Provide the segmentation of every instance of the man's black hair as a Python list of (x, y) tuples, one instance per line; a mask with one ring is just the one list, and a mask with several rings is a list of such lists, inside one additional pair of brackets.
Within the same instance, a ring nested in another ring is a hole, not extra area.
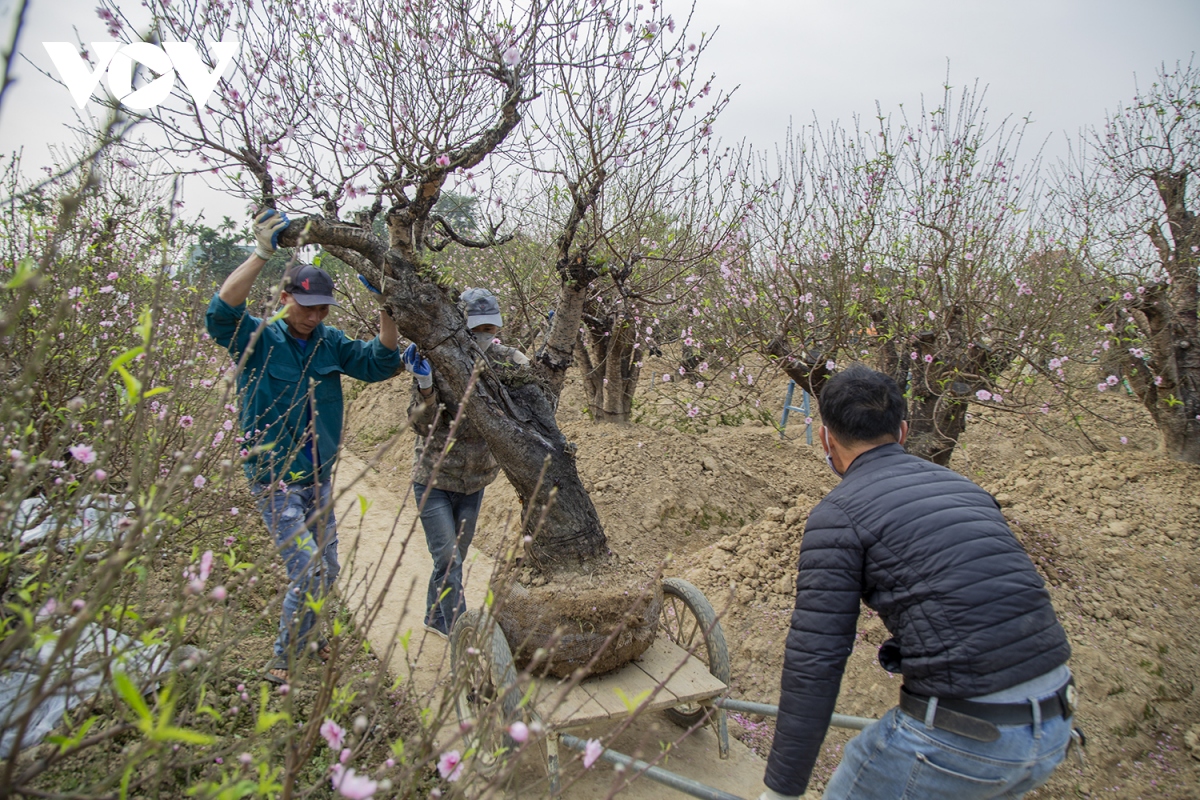
[(888, 435), (897, 436), (906, 411), (904, 398), (896, 382), (889, 376), (859, 364), (851, 367), (829, 379), (821, 391), (818, 402), (822, 423), (840, 441), (846, 444), (874, 441)]

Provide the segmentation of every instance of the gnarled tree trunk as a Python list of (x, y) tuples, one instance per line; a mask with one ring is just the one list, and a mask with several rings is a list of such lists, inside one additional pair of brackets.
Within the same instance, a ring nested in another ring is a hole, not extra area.
[[(517, 585), (512, 569), (503, 571), (492, 586), (495, 597), (493, 610), (521, 666), (536, 662), (535, 669), (563, 677), (579, 669), (597, 672), (613, 669), (640, 655), (653, 641), (662, 600), (657, 578), (614, 569), (601, 522), (576, 470), (574, 451), (557, 426), (553, 409), (558, 393), (546, 378), (545, 359), (553, 360), (556, 331), (551, 331), (541, 370), (519, 369), (504, 372), (486, 363), (449, 291), (395, 247), (385, 251), (378, 248), (355, 265), (381, 284), (399, 329), (432, 364), (435, 384), (446, 397), (467, 397), (463, 412), (486, 442), (523, 503), (522, 533), (527, 537), (526, 565), (532, 568), (530, 585)], [(568, 319), (572, 313), (573, 290), (565, 289), (556, 318)]]
[(911, 337), (910, 345), (917, 358), (911, 359), (909, 386), (911, 393), (907, 449), (913, 454), (944, 466), (948, 465), (958, 441), (966, 427), (966, 414), (971, 400), (979, 390), (993, 388), (998, 377), (1012, 362), (1012, 353), (997, 352), (978, 342), (969, 341), (963, 327), (963, 315), (960, 308), (951, 308), (945, 329), (938, 333), (922, 332)]
[(624, 317), (598, 317), (585, 316), (588, 334), (577, 342), (576, 350), (581, 366), (589, 409), (595, 422), (627, 423), (631, 420), (633, 400), (641, 370), (639, 363), (644, 354), (639, 352), (635, 330), (632, 321)]

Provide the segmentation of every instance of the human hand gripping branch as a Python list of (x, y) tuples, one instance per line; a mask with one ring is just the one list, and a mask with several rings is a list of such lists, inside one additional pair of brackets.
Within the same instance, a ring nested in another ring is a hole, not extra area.
[(403, 354), (401, 358), (406, 370), (410, 372), (416, 377), (417, 383), (423, 394), (429, 394), (426, 390), (430, 390), (433, 384), (431, 363), (419, 354), (416, 344), (410, 344)]
[[(382, 345), (390, 350), (396, 350), (398, 346), (399, 334), (391, 310), (386, 305), (380, 308), (380, 329), (379, 338)], [(382, 297), (382, 291), (373, 286), (364, 276), (358, 275), (359, 280), (371, 293)]]
[(263, 267), (277, 249), (279, 236), (288, 226), (290, 222), (285, 214), (274, 209), (264, 209), (255, 219), (253, 225), (256, 242), (255, 251), (225, 279), (219, 291), (220, 298), (228, 304), (235, 307), (245, 303), (248, 298), (252, 287)]
[(379, 312), (380, 318), (380, 326), (379, 339), (381, 344), (386, 348), (393, 351), (398, 348), (399, 335), (395, 321), (390, 312), (387, 308), (381, 308)]

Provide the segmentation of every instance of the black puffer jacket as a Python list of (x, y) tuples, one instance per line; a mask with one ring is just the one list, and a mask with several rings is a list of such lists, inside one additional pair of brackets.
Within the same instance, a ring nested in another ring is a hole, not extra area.
[(964, 699), (998, 691), (1044, 674), (1067, 661), (1071, 651), (1040, 577), (989, 493), (953, 471), (909, 455), (896, 443), (869, 450), (854, 460), (841, 483), (814, 508), (807, 523), (800, 552), (796, 606), (787, 638), (778, 723), (764, 781), (770, 788), (788, 796), (804, 792), (832, 715), (846, 661), (855, 640), (860, 598), (879, 615), (893, 637), (880, 648), (880, 663), (889, 671), (902, 673), (906, 687), (917, 694)]

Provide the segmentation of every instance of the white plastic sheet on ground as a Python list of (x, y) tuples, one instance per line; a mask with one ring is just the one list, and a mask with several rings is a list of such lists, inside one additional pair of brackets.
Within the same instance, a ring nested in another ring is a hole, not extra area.
[[(106, 670), (122, 670), (139, 686), (148, 688), (164, 673), (182, 658), (198, 658), (200, 652), (190, 647), (180, 648), (170, 655), (165, 644), (146, 645), (114, 630), (92, 623), (83, 627), (75, 646), (56, 658), (43, 685), (39, 691), (39, 679), (54, 654), (63, 631), (57, 631), (45, 639), (37, 649), (23, 652), (0, 669), (0, 759), (6, 759), (13, 751), (40, 743), (47, 734), (60, 724), (66, 711), (77, 706), (97, 693), (105, 680)], [(16, 723), (30, 706), (31, 701), (46, 688), (59, 687), (38, 703), (19, 745), (14, 746), (18, 731)]]
[(31, 497), (21, 502), (12, 524), (13, 533), (20, 536), (21, 545), (28, 546), (44, 540), (61, 527), (59, 546), (68, 546), (84, 541), (113, 541), (117, 536), (117, 524), (124, 514), (135, 509), (132, 503), (122, 503), (118, 495), (96, 494), (81, 497), (72, 513), (64, 518), (59, 515), (52, 513), (45, 498), (40, 496)]

